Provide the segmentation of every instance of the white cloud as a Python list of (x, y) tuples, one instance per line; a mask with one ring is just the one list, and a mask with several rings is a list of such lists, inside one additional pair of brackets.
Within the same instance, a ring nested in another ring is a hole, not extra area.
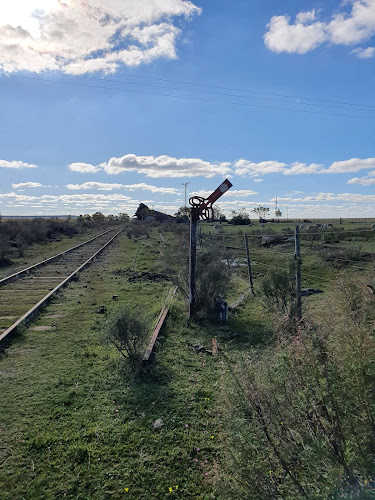
[[(233, 190), (231, 189), (225, 193), (225, 198), (232, 197), (244, 197), (251, 196), (259, 194), (259, 193), (252, 190)], [(201, 191), (191, 193), (192, 196), (198, 196), (206, 198), (214, 191), (212, 190), (199, 190)]]
[(291, 175), (310, 174), (314, 174), (321, 173), (322, 165), (317, 164), (313, 163), (309, 165), (308, 165), (304, 163), (296, 162), (292, 164), (290, 168), (284, 170), (283, 173), (285, 175)]
[(1, 59), (0, 68), (9, 73), (22, 70), (26, 70), (38, 73), (47, 70), (61, 70), (69, 74), (81, 74), (94, 71), (115, 72), (121, 64), (133, 66), (154, 61), (159, 58), (176, 59), (176, 43), (182, 29), (173, 23), (182, 19), (189, 20), (193, 15), (201, 13), (201, 9), (188, 0), (98, 0), (20, 0), (0, 3), (0, 54), (7, 57)]
[(33, 164), (29, 164), (21, 161), (14, 161), (0, 160), (0, 168), (12, 168), (16, 169), (27, 168), (37, 168), (37, 165)]
[(303, 198), (282, 197), (278, 198), (278, 202), (311, 202), (334, 201), (344, 201), (352, 203), (375, 203), (375, 195), (369, 195), (354, 193), (337, 193), (339, 194), (331, 193), (326, 193), (322, 192), (315, 195), (307, 196)]
[(346, 183), (349, 184), (360, 184), (358, 185), (366, 186), (375, 185), (375, 177), (370, 178), (368, 177), (360, 178), (356, 177), (351, 179)]
[(358, 58), (363, 59), (369, 59), (375, 56), (375, 47), (367, 47), (366, 49), (358, 48), (353, 50), (352, 53), (354, 53)]
[(84, 173), (95, 173), (101, 170), (101, 166), (96, 166), (96, 167), (90, 164), (85, 163), (81, 163), (77, 162), (79, 163), (73, 163), (69, 165), (68, 166), (69, 169), (73, 171)]
[(12, 188), (14, 189), (29, 188), (34, 188), (47, 187), (51, 187), (49, 186), (45, 186), (39, 183), (33, 182), (23, 182), (25, 183), (12, 184)]
[[(289, 15), (273, 16), (268, 25), (268, 30), (264, 36), (265, 45), (272, 51), (303, 54), (316, 48), (325, 42), (335, 45), (355, 45), (366, 41), (375, 35), (375, 0), (353, 0), (341, 4), (341, 11), (333, 15), (327, 22), (317, 21), (315, 11), (303, 12), (298, 13), (293, 24)], [(366, 49), (358, 49), (356, 57), (365, 58), (373, 57), (374, 53), (373, 46)], [(346, 11), (345, 4), (352, 4), (351, 12)]]
[(126, 184), (111, 183), (95, 182), (88, 182), (81, 184), (70, 184), (66, 185), (67, 189), (72, 190), (96, 190), (94, 189), (109, 191), (123, 189), (131, 191), (140, 190), (146, 191), (150, 191), (155, 193), (170, 194), (180, 194), (181, 190), (180, 189), (164, 187), (159, 187), (143, 183), (133, 184), (126, 185)]
[(253, 182), (259, 183), (263, 182), (263, 179), (259, 178), (255, 178), (257, 179), (253, 179)]
[(67, 166), (71, 170), (86, 173), (93, 173), (102, 170), (111, 175), (116, 175), (125, 172), (133, 171), (144, 174), (148, 177), (156, 178), (167, 177), (175, 178), (203, 176), (209, 178), (219, 175), (228, 175), (231, 171), (229, 167), (230, 163), (211, 163), (198, 158), (175, 158), (164, 155), (156, 157), (152, 156), (137, 156), (133, 154), (129, 154), (119, 158), (112, 157), (108, 163), (103, 163), (97, 166), (84, 163), (73, 163)]
[(150, 191), (154, 193), (169, 194), (178, 195), (176, 194), (181, 194), (181, 190), (176, 188), (160, 187), (155, 186), (146, 184), (144, 183), (140, 183), (136, 184), (128, 185), (123, 185), (124, 189), (131, 191), (138, 190)]
[(367, 169), (375, 168), (375, 158), (371, 158), (363, 159), (353, 158), (353, 159), (342, 161), (338, 161), (331, 164), (327, 169), (322, 172), (324, 173), (347, 173), (356, 172)]
[(316, 13), (315, 9), (313, 9), (310, 11), (302, 12), (298, 13), (296, 17), (296, 21), (301, 24), (305, 24), (314, 21), (316, 18)]
[(87, 183), (79, 184), (70, 184), (66, 185), (66, 188), (70, 190), (86, 190), (90, 189), (95, 190), (93, 189), (109, 191), (116, 190), (122, 188), (122, 184), (115, 184), (96, 182), (85, 182)]
[(254, 163), (248, 160), (240, 159), (235, 162), (234, 165), (236, 174), (244, 176), (247, 175), (252, 176), (263, 175), (273, 173), (279, 173), (283, 171), (287, 165), (276, 161), (265, 161), (258, 163)]
[[(313, 163), (309, 164), (298, 162), (288, 164), (275, 161), (266, 161), (258, 163), (254, 163), (250, 161), (242, 159), (235, 162), (234, 165), (236, 174), (243, 176), (253, 176), (277, 173), (285, 175), (318, 174), (331, 174), (357, 172), (362, 170), (375, 168), (375, 158), (369, 158), (363, 159), (353, 158), (348, 160), (334, 162), (327, 168), (320, 164)], [(259, 182), (256, 178), (253, 182)]]
[(294, 24), (290, 24), (290, 16), (273, 16), (268, 25), (269, 30), (264, 36), (265, 45), (272, 51), (278, 53), (283, 52), (303, 54), (314, 49), (324, 42), (326, 37), (325, 25), (321, 22), (317, 22), (313, 24), (309, 25), (304, 24), (298, 21)]

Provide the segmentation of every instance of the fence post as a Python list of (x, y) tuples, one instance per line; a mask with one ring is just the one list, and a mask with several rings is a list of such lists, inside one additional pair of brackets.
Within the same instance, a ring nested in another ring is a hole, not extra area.
[(251, 262), (249, 250), (248, 239), (248, 237), (245, 233), (245, 244), (246, 248), (247, 260), (249, 276), (250, 285), (251, 293), (254, 294), (253, 280)]
[(295, 226), (295, 249), (296, 271), (296, 316), (301, 319), (302, 315), (302, 306), (301, 285), (301, 269), (300, 246), (300, 241), (299, 226)]

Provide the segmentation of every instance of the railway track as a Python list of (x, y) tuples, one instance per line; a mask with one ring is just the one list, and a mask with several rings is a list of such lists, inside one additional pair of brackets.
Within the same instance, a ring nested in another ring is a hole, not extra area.
[(54, 294), (65, 286), (99, 254), (124, 230), (116, 228), (105, 232), (83, 243), (0, 280), (0, 345), (10, 339), (20, 325), (25, 324), (47, 303)]

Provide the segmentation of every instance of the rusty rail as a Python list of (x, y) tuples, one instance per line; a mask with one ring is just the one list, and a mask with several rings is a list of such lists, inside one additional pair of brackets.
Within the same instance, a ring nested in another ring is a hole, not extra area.
[[(11, 335), (15, 334), (19, 326), (25, 323), (35, 315), (41, 308), (45, 306), (53, 295), (58, 291), (69, 283), (75, 276), (92, 262), (94, 258), (104, 250), (125, 228), (120, 229), (116, 234), (88, 259), (72, 273), (60, 283), (51, 291), (36, 304), (4, 332), (0, 336), (0, 344), (11, 337)], [(106, 233), (103, 233), (101, 236)]]
[(160, 331), (163, 325), (169, 311), (170, 305), (177, 291), (178, 287), (175, 287), (170, 290), (168, 295), (164, 306), (159, 316), (152, 336), (143, 358), (143, 365), (147, 364), (153, 351), (154, 346)]

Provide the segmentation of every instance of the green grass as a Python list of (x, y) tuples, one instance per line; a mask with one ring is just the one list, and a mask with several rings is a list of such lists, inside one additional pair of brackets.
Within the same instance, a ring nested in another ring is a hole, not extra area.
[[(54, 326), (52, 330), (36, 331), (29, 329), (12, 343), (7, 354), (0, 362), (0, 391), (2, 395), (1, 413), (0, 484), (1, 498), (53, 499), (66, 497), (74, 499), (129, 498), (137, 499), (162, 498), (169, 494), (172, 498), (214, 498), (213, 484), (217, 475), (222, 431), (216, 401), (222, 367), (216, 358), (196, 353), (190, 344), (203, 343), (208, 349), (214, 333), (210, 328), (186, 328), (185, 306), (177, 302), (172, 310), (154, 365), (144, 380), (133, 375), (115, 350), (104, 346), (100, 338), (106, 318), (96, 312), (102, 304), (108, 309), (107, 317), (121, 302), (140, 305), (156, 319), (170, 287), (168, 283), (129, 283), (122, 277), (110, 272), (131, 265), (138, 245), (122, 236), (118, 243), (49, 306), (34, 324)], [(154, 245), (139, 256), (136, 269), (151, 269), (156, 262), (157, 252)], [(152, 422), (158, 418), (163, 418), (164, 426), (160, 432), (153, 431)], [(115, 302), (111, 297), (115, 294), (120, 296)]]
[[(262, 275), (272, 268), (284, 266), (294, 253), (293, 244), (262, 248), (251, 245), (256, 295), (248, 297), (230, 317), (229, 324), (224, 326), (206, 323), (186, 325), (186, 304), (177, 296), (159, 339), (154, 361), (141, 377), (132, 373), (117, 351), (103, 343), (101, 336), (107, 317), (122, 304), (141, 306), (147, 315), (156, 320), (172, 283), (146, 281), (131, 283), (118, 271), (132, 266), (138, 247), (142, 245), (135, 266), (136, 271), (159, 271), (161, 236), (154, 230), (148, 240), (135, 241), (122, 235), (110, 249), (49, 305), (32, 326), (54, 326), (50, 331), (35, 331), (30, 328), (13, 341), (6, 355), (0, 359), (0, 497), (5, 499), (102, 499), (106, 498), (159, 499), (167, 497), (185, 499), (212, 499), (224, 497), (222, 478), (227, 476), (231, 450), (229, 444), (230, 420), (235, 410), (225, 395), (231, 390), (232, 382), (227, 359), (233, 367), (238, 367), (244, 353), (261, 354), (272, 347), (275, 337), (271, 314), (264, 308), (259, 292)], [(326, 293), (303, 299), (304, 306), (310, 315), (320, 311), (328, 296), (334, 296), (334, 283), (340, 273), (307, 243), (302, 243), (302, 266), (303, 286), (322, 288)], [(227, 301), (233, 301), (248, 288), (247, 268), (241, 265), (242, 273), (232, 278)], [(214, 357), (204, 351), (212, 349), (212, 338), (217, 339), (223, 353)], [(153, 431), (152, 422), (160, 417), (165, 423), (161, 431)], [(356, 264), (343, 271), (365, 277), (367, 271), (359, 272)], [(194, 348), (197, 343), (206, 349), (198, 355)], [(168, 243), (173, 240), (173, 234), (162, 233)], [(235, 250), (234, 256), (245, 257), (244, 250)], [(105, 315), (96, 313), (102, 305), (108, 310)], [(237, 234), (239, 227), (229, 226), (227, 230)], [(373, 240), (369, 245), (369, 251), (375, 252)], [(238, 245), (243, 241), (239, 234)]]

